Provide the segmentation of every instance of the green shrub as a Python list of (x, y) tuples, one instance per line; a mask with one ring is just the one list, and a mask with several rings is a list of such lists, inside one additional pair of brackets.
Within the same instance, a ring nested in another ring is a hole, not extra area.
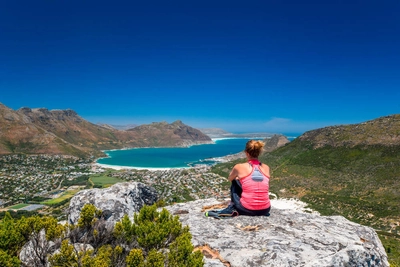
[(18, 258), (16, 257), (11, 256), (6, 252), (0, 249), (0, 266), (7, 267), (18, 267), (20, 266), (20, 262)]
[[(28, 265), (35, 266), (37, 261), (41, 264), (60, 267), (68, 266), (81, 267), (100, 267), (123, 266), (153, 267), (162, 266), (178, 267), (189, 266), (194, 267), (203, 266), (203, 255), (199, 252), (194, 252), (188, 227), (183, 227), (179, 220), (178, 216), (172, 216), (165, 208), (158, 212), (156, 205), (143, 207), (133, 218), (133, 222), (126, 216), (116, 224), (113, 231), (108, 230), (101, 219), (102, 212), (93, 205), (87, 203), (82, 209), (78, 223), (74, 225), (65, 226), (61, 225), (52, 217), (40, 217), (36, 216), (14, 220), (8, 212), (0, 225), (0, 266), (15, 267), (20, 265), (17, 256), (23, 245), (30, 240), (39, 245), (34, 247), (35, 253)], [(78, 251), (74, 247), (73, 243), (79, 243), (83, 245), (90, 245), (93, 249)], [(59, 245), (55, 248), (60, 252), (50, 255), (53, 250), (50, 240)], [(41, 233), (43, 229), (46, 233), (44, 242)]]
[(126, 258), (126, 261), (127, 267), (143, 267), (145, 266), (144, 261), (143, 251), (139, 249), (132, 249), (129, 254)]
[(164, 207), (159, 213), (155, 204), (151, 206), (144, 206), (139, 213), (134, 214), (134, 220), (132, 223), (127, 216), (115, 225), (114, 232), (114, 236), (127, 246), (132, 248), (126, 260), (129, 267), (135, 264), (149, 266), (172, 266), (176, 267), (181, 266), (203, 266), (203, 255), (199, 252), (193, 252), (194, 247), (191, 243), (191, 237), (188, 227), (183, 227), (179, 220), (178, 216), (172, 216)]

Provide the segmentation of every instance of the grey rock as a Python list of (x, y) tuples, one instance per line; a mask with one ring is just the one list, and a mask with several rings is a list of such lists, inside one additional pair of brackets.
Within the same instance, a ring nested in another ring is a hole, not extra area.
[(93, 251), (94, 250), (93, 246), (89, 245), (91, 244), (78, 243), (74, 243), (73, 245), (75, 250), (77, 253), (84, 252), (91, 250)]
[[(386, 253), (375, 231), (371, 228), (354, 223), (340, 216), (321, 216), (317, 214), (298, 211), (291, 209), (280, 209), (274, 208), (274, 200), (271, 200), (272, 206), (271, 215), (267, 217), (258, 217), (240, 216), (223, 220), (206, 217), (201, 209), (205, 206), (220, 203), (214, 199), (206, 199), (186, 203), (182, 203), (167, 207), (172, 214), (179, 214), (182, 223), (189, 226), (194, 246), (199, 247), (207, 245), (213, 250), (219, 253), (218, 258), (230, 263), (230, 267), (293, 266), (315, 267), (328, 266), (338, 267), (343, 266), (389, 266)], [(206, 261), (206, 267), (217, 266), (214, 258)]]
[(16, 114), (11, 113), (7, 113), (3, 115), (4, 119), (8, 121), (16, 121), (18, 120), (18, 116), (14, 115)]
[(107, 223), (111, 227), (123, 218), (125, 214), (132, 218), (134, 213), (139, 211), (144, 205), (153, 205), (158, 199), (158, 195), (155, 189), (138, 182), (128, 182), (124, 183), (118, 183), (108, 188), (102, 189), (91, 189), (80, 191), (71, 199), (68, 211), (68, 222), (75, 225), (79, 219), (80, 212), (85, 204), (93, 204), (97, 208), (103, 211), (103, 218)]
[(205, 258), (204, 261), (205, 262), (204, 266), (207, 267), (226, 267), (226, 265), (225, 265), (219, 260), (215, 259), (211, 259)]
[[(46, 239), (45, 231), (43, 228), (39, 233), (31, 237), (30, 239), (22, 248), (19, 255), (19, 258), (24, 265), (25, 266), (35, 266), (40, 267), (49, 266), (49, 263), (46, 261), (47, 255), (52, 253), (56, 250), (56, 246), (59, 245), (54, 242)], [(57, 243), (61, 243), (61, 240), (57, 240)]]

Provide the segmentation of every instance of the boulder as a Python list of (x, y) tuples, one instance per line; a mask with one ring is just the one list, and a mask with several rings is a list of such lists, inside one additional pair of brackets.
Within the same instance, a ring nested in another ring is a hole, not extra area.
[(241, 216), (220, 220), (204, 216), (203, 206), (221, 203), (214, 199), (207, 199), (173, 205), (166, 208), (173, 214), (178, 214), (182, 223), (189, 226), (194, 246), (203, 251), (203, 254), (207, 257), (206, 266), (254, 267), (271, 266), (301, 266), (314, 267), (328, 266), (332, 267), (347, 266), (389, 266), (386, 253), (376, 233), (373, 229), (350, 221), (340, 216), (321, 216), (316, 213), (306, 212), (280, 205), (277, 200), (271, 200), (272, 209), (269, 217), (262, 216), (258, 217)]
[(71, 199), (68, 211), (68, 219), (69, 223), (74, 224), (78, 222), (81, 210), (85, 204), (93, 204), (97, 208), (103, 211), (103, 218), (111, 228), (116, 222), (121, 220), (125, 214), (132, 218), (134, 213), (139, 211), (144, 205), (153, 205), (158, 199), (158, 195), (155, 189), (139, 182), (126, 182), (124, 183), (118, 183), (108, 188), (102, 189), (93, 189), (83, 190), (79, 192)]
[(33, 236), (31, 238), (22, 248), (19, 255), (19, 258), (23, 264), (23, 266), (49, 266), (48, 262), (46, 261), (47, 255), (51, 254), (57, 249), (55, 248), (61, 244), (61, 240), (57, 240), (58, 245), (54, 242), (46, 239), (45, 229), (42, 229), (40, 232)]

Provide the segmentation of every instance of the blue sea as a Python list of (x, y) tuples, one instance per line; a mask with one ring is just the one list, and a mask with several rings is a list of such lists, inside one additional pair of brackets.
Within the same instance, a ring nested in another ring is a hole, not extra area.
[(106, 158), (101, 158), (97, 160), (97, 163), (106, 165), (121, 166), (143, 168), (179, 168), (190, 167), (201, 164), (211, 165), (216, 163), (215, 158), (237, 153), (243, 151), (246, 143), (251, 138), (234, 138), (230, 139), (220, 139), (214, 140), (215, 144), (210, 144), (194, 145), (189, 147), (177, 148), (137, 148), (121, 150), (116, 150), (104, 151), (109, 156)]

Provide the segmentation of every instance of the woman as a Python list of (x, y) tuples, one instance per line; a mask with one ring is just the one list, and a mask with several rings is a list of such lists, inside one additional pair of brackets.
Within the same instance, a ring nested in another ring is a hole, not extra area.
[(228, 214), (229, 209), (235, 209), (240, 215), (257, 216), (268, 216), (270, 209), (269, 190), (270, 170), (268, 166), (260, 162), (258, 158), (261, 153), (264, 146), (264, 142), (253, 140), (251, 140), (246, 143), (245, 152), (248, 162), (244, 163), (236, 164), (233, 168), (228, 178), (232, 182), (231, 187), (231, 205), (226, 209)]

